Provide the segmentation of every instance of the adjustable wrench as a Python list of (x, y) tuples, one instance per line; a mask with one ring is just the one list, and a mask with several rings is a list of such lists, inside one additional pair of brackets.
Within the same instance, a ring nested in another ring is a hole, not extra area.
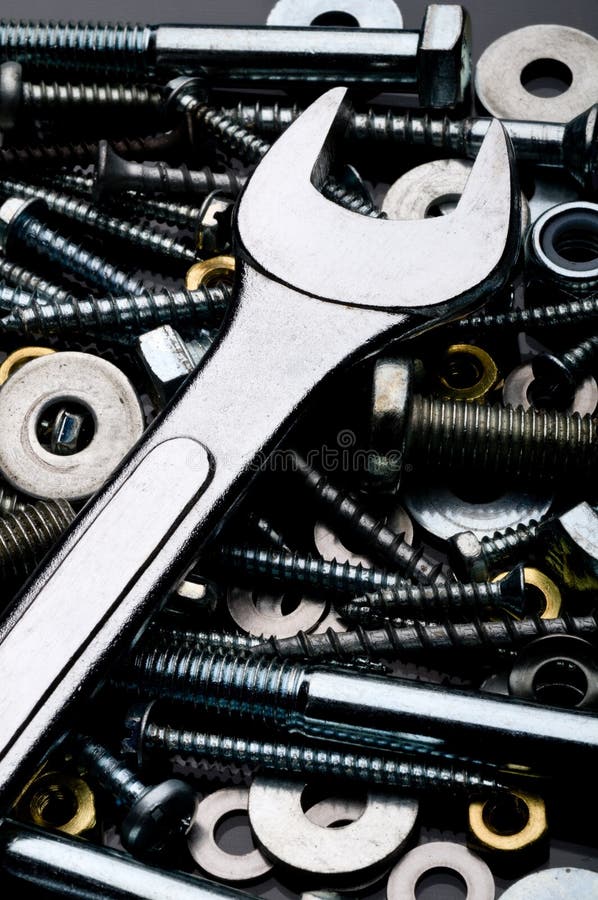
[(86, 506), (53, 555), (14, 602), (0, 624), (0, 794), (5, 805), (16, 778), (68, 724), (64, 714), (98, 683), (116, 654), (139, 633), (172, 584), (188, 569), (200, 546), (232, 508), (313, 389), (336, 369), (371, 352), (390, 338), (407, 337), (465, 313), (505, 282), (518, 251), (520, 218), (511, 144), (498, 121), (490, 127), (457, 210), (449, 216), (419, 221), (372, 220), (334, 205), (318, 192), (328, 172), (334, 134), (346, 124), (348, 105), (343, 87), (325, 93), (283, 134), (259, 165), (241, 196), (234, 225), (238, 269), (234, 302), (220, 340), (102, 490)]

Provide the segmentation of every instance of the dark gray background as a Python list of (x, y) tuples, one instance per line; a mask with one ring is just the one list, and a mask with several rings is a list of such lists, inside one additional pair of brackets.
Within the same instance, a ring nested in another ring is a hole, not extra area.
[[(197, 0), (193, 4), (187, 0), (104, 0), (100, 2), (77, 2), (73, 0), (3, 0), (0, 10), (1, 18), (70, 20), (137, 21), (147, 23), (173, 22), (194, 23), (264, 24), (274, 0)], [(559, 23), (579, 28), (598, 35), (598, 0), (470, 0), (465, 3), (473, 19), (474, 57), (478, 56), (487, 45), (506, 31), (534, 23)], [(598, 870), (598, 861), (596, 849), (564, 844), (557, 839), (552, 844), (550, 866), (570, 865)], [(448, 881), (434, 875), (418, 893), (418, 900), (456, 900), (466, 895), (453, 879)], [(424, 0), (403, 0), (399, 3), (406, 28), (420, 28), (425, 6)], [(283, 892), (271, 881), (248, 889), (252, 892), (272, 898), (293, 897), (290, 892)], [(246, 839), (240, 831), (233, 829), (228, 840), (237, 845), (237, 852), (247, 850)], [(427, 832), (427, 839), (450, 840), (453, 836), (447, 833)], [(496, 879), (499, 895), (510, 882)], [(386, 892), (380, 891), (375, 897), (384, 897)]]

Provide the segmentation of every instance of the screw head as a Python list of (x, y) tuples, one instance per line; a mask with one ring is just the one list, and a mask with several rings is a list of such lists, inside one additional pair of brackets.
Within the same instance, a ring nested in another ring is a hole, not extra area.
[(10, 238), (13, 226), (26, 211), (35, 215), (38, 211), (47, 209), (45, 203), (39, 199), (25, 199), (18, 197), (9, 197), (0, 207), (0, 248), (2, 252), (6, 251)]
[(22, 100), (22, 66), (16, 62), (9, 61), (0, 65), (0, 131), (10, 131), (16, 127)]
[(197, 795), (190, 785), (179, 779), (170, 779), (147, 789), (130, 809), (121, 826), (121, 837), (123, 844), (133, 855), (145, 855), (164, 851), (178, 835), (182, 834), (188, 829), (196, 807)]

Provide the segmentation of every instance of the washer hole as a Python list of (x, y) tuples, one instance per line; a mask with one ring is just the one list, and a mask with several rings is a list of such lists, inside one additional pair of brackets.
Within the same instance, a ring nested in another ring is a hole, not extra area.
[(274, 615), (284, 617), (293, 614), (299, 607), (302, 601), (301, 596), (292, 592), (285, 592), (284, 594), (275, 596), (265, 595), (258, 595), (255, 600), (255, 607), (257, 611), (263, 615)]
[(588, 229), (564, 228), (555, 234), (553, 241), (554, 248), (558, 254), (566, 260), (573, 263), (585, 263), (598, 262), (598, 221), (595, 230)]
[(497, 835), (510, 836), (521, 833), (529, 821), (529, 809), (527, 805), (521, 798), (514, 794), (505, 794), (487, 801), (484, 805), (482, 812), (482, 816), (485, 826)]
[(484, 373), (484, 368), (480, 360), (471, 354), (463, 352), (451, 354), (446, 361), (445, 366), (442, 372), (442, 376), (449, 387), (459, 389), (464, 389), (476, 386), (480, 381)]
[(559, 60), (548, 58), (541, 58), (531, 62), (522, 69), (521, 76), (521, 83), (524, 89), (535, 96), (548, 98), (562, 95), (570, 88), (573, 81), (573, 73), (567, 65)]
[(543, 591), (537, 586), (526, 581), (524, 586), (525, 596), (527, 602), (529, 606), (529, 614), (541, 614), (546, 611), (547, 605), (547, 599)]
[(36, 425), (36, 437), (42, 447), (49, 452), (58, 455), (73, 455), (80, 452), (90, 445), (95, 433), (95, 423), (92, 411), (83, 403), (68, 399), (64, 399), (53, 403), (45, 407), (39, 415)]
[(356, 17), (347, 12), (338, 10), (332, 10), (320, 14), (313, 19), (310, 24), (313, 26), (326, 27), (336, 27), (345, 28), (360, 27), (360, 24)]
[(461, 483), (454, 488), (454, 493), (457, 498), (462, 501), (474, 505), (483, 505), (490, 504), (500, 499), (504, 493), (504, 487), (496, 483), (492, 483), (487, 479), (482, 481), (472, 478), (470, 481)]
[(430, 218), (444, 216), (454, 211), (461, 197), (461, 194), (447, 194), (435, 199), (427, 208), (425, 214), (425, 218)]
[(588, 683), (586, 675), (578, 665), (570, 660), (558, 659), (547, 661), (536, 673), (533, 683), (533, 691), (538, 701), (550, 706), (573, 708), (577, 707), (585, 698), (588, 688)]
[(256, 848), (251, 832), (248, 813), (239, 811), (233, 811), (220, 819), (214, 830), (214, 841), (223, 852), (236, 856), (243, 856), (253, 852)]
[(55, 782), (45, 784), (30, 797), (29, 806), (32, 820), (37, 824), (43, 827), (60, 828), (72, 820), (78, 812), (78, 805), (76, 796), (68, 786)]
[(419, 900), (433, 900), (441, 895), (444, 900), (460, 900), (467, 897), (468, 892), (466, 883), (460, 874), (454, 870), (439, 867), (431, 869), (420, 877), (415, 888), (415, 897)]
[(367, 806), (367, 796), (366, 791), (358, 786), (343, 788), (343, 795), (331, 793), (331, 786), (319, 783), (307, 784), (302, 792), (300, 800), (302, 810), (307, 817), (311, 818), (309, 813), (316, 805), (325, 804), (333, 807), (337, 804), (344, 810), (344, 814), (339, 813), (339, 818), (330, 822), (326, 827), (333, 828), (339, 828), (351, 824), (361, 818)]

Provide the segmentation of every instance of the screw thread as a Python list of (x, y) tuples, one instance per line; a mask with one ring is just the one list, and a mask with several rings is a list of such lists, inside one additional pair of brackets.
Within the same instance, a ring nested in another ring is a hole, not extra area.
[(83, 199), (60, 193), (49, 188), (36, 186), (6, 178), (0, 182), (0, 190), (18, 197), (44, 200), (49, 209), (92, 229), (112, 236), (165, 257), (192, 262), (197, 259), (193, 250), (173, 238), (147, 227), (141, 227), (102, 212)]
[(192, 629), (183, 629), (158, 626), (151, 628), (150, 634), (151, 640), (156, 642), (161, 641), (164, 645), (169, 647), (187, 645), (213, 650), (217, 649), (238, 652), (248, 651), (262, 643), (261, 639), (247, 634), (219, 631), (200, 631)]
[(307, 634), (300, 632), (295, 636), (283, 639), (271, 638), (255, 646), (251, 652), (258, 654), (272, 654), (289, 659), (332, 659), (341, 660), (363, 655), (370, 658), (408, 657), (428, 653), (515, 649), (535, 638), (550, 634), (566, 634), (594, 638), (598, 629), (598, 623), (594, 615), (575, 617), (566, 615), (560, 618), (545, 619), (535, 616), (518, 621), (507, 617), (494, 621), (482, 621), (477, 618), (465, 623), (446, 622), (431, 624), (416, 622), (407, 626), (387, 622), (378, 629), (357, 628), (351, 631), (338, 633), (329, 628), (324, 634)]
[(480, 790), (496, 790), (500, 788), (494, 772), (470, 767), (420, 761), (393, 755), (384, 755), (340, 749), (265, 741), (176, 728), (148, 720), (140, 740), (144, 755), (153, 756), (180, 754), (198, 759), (225, 761), (283, 773), (335, 777), (426, 792), (476, 792)]
[(79, 243), (75, 242), (28, 213), (24, 212), (14, 220), (11, 226), (11, 239), (17, 240), (30, 249), (65, 267), (66, 269), (79, 275), (89, 283), (107, 290), (125, 291), (134, 294), (141, 292), (143, 288), (141, 281), (116, 267), (105, 258), (97, 255), (88, 250)]
[(395, 587), (404, 582), (396, 574), (387, 572), (380, 569), (327, 560), (308, 554), (304, 555), (275, 547), (269, 548), (255, 548), (247, 546), (222, 546), (215, 549), (214, 558), (220, 567), (234, 570), (248, 576), (260, 577), (290, 585), (302, 584), (311, 587), (344, 594), (354, 594)]
[(246, 523), (257, 538), (271, 548), (278, 548), (285, 551), (287, 548), (284, 536), (278, 530), (268, 519), (256, 513), (251, 513), (247, 516)]
[(331, 525), (353, 536), (365, 548), (369, 549), (391, 566), (409, 577), (419, 581), (431, 582), (440, 574), (441, 564), (427, 556), (423, 547), (414, 548), (404, 540), (404, 536), (393, 531), (368, 513), (347, 493), (335, 487), (320, 473), (296, 453), (294, 469), (300, 474), (304, 485)]
[(113, 794), (115, 798), (125, 805), (132, 806), (146, 791), (146, 787), (127, 766), (115, 757), (102, 745), (87, 736), (77, 736), (76, 740), (78, 755), (86, 765), (91, 775), (95, 777), (104, 788)]
[(50, 500), (28, 505), (23, 509), (10, 513), (0, 520), (0, 574), (3, 580), (13, 582), (21, 580), (31, 573), (41, 559), (72, 521), (74, 517), (74, 513), (69, 503), (64, 500)]
[[(144, 289), (135, 294), (129, 293), (117, 296), (78, 298), (72, 296), (64, 301), (41, 299), (27, 294), (23, 303), (13, 302), (9, 305), (9, 314), (0, 321), (3, 329), (41, 336), (70, 331), (83, 332), (100, 332), (113, 327), (118, 330), (141, 331), (163, 324), (183, 324), (202, 319), (215, 319), (221, 317), (230, 299), (231, 288), (225, 285), (216, 285), (209, 287), (201, 285), (195, 292), (184, 289), (155, 292)], [(0, 305), (4, 300), (0, 294)]]
[[(217, 172), (206, 166), (200, 169), (191, 169), (185, 164), (173, 168), (162, 162), (156, 162), (148, 164), (128, 162), (112, 157), (104, 172), (97, 176), (96, 188), (100, 190), (102, 197), (125, 190), (136, 191), (146, 194), (186, 194), (207, 195), (217, 190), (232, 196), (238, 195), (246, 182), (246, 177), (238, 175), (231, 171)], [(116, 173), (111, 168), (116, 162), (118, 169)]]
[(25, 511), (27, 504), (22, 496), (6, 484), (0, 482), (0, 517), (5, 517), (11, 514)]
[(297, 705), (304, 669), (300, 665), (263, 657), (240, 656), (235, 653), (206, 650), (184, 645), (173, 649), (158, 644), (140, 649), (129, 663), (125, 662), (120, 673), (112, 682), (125, 690), (145, 694), (156, 695), (189, 702), (206, 710), (216, 710), (234, 716), (240, 712), (260, 721), (288, 724)]
[(120, 107), (129, 112), (138, 111), (160, 113), (163, 106), (163, 96), (161, 90), (142, 85), (83, 83), (76, 84), (72, 83), (41, 82), (37, 83), (23, 82), (23, 91), (22, 98), (23, 106), (37, 112), (51, 111), (53, 115), (59, 112), (79, 112), (81, 106), (92, 112), (105, 109), (113, 113), (115, 107)]
[(512, 309), (507, 312), (494, 314), (482, 313), (467, 317), (453, 323), (459, 330), (485, 332), (491, 331), (514, 332), (541, 329), (555, 329), (563, 326), (589, 324), (598, 318), (598, 295), (582, 299), (569, 299), (560, 303), (523, 309)]
[(23, 267), (4, 258), (0, 258), (0, 280), (5, 281), (21, 290), (36, 294), (40, 298), (63, 300), (69, 297), (69, 291), (57, 285), (50, 282), (33, 272), (28, 270)]
[(408, 460), (452, 470), (474, 468), (487, 474), (541, 476), (565, 472), (593, 471), (598, 453), (598, 419), (577, 414), (569, 415), (555, 411), (528, 409), (444, 400), (414, 395), (406, 431)]
[(152, 28), (144, 25), (128, 24), (76, 23), (11, 21), (3, 20), (0, 24), (0, 61), (11, 60), (27, 64), (27, 68), (36, 67), (46, 68), (53, 67), (64, 69), (81, 68), (111, 69), (126, 72), (141, 72), (147, 75), (148, 53), (152, 36)]

